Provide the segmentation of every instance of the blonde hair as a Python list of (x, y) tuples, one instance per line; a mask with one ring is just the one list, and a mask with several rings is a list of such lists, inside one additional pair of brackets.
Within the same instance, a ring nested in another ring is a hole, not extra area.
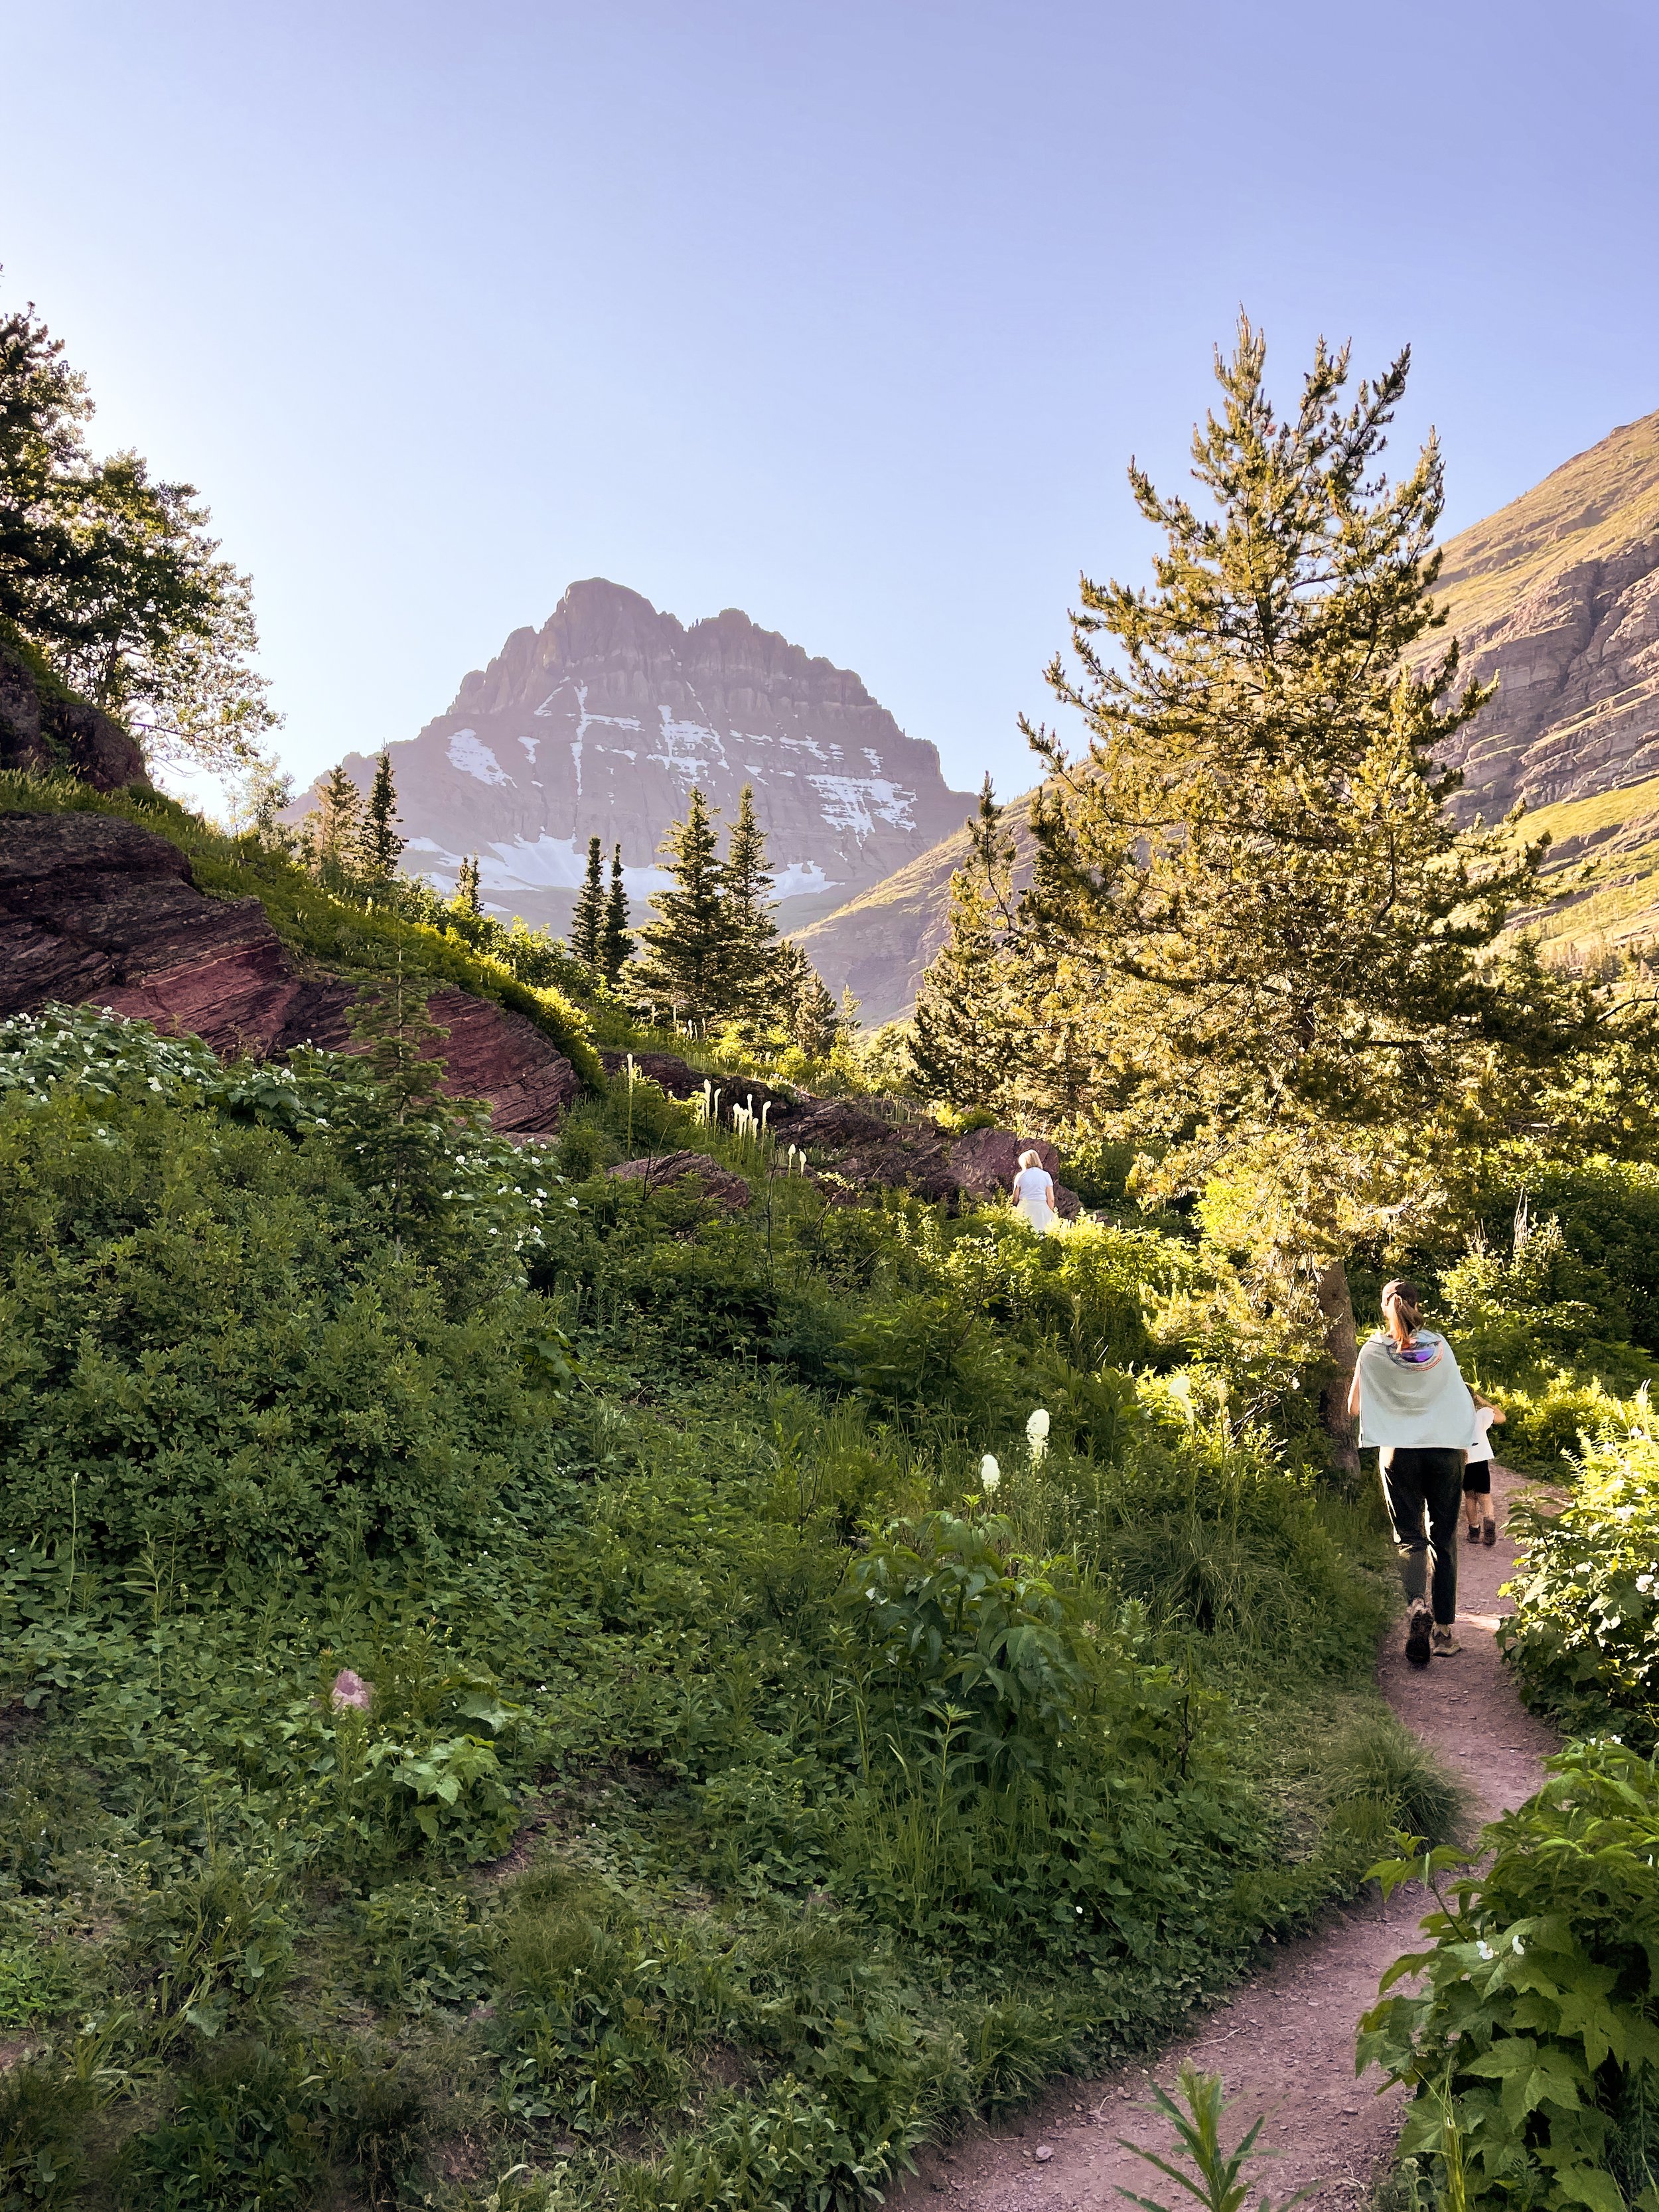
[(1021, 1170), (1041, 1168), (1042, 1164), (1040, 1155), (1036, 1150), (1028, 1149), (1019, 1154), (1018, 1164)]
[(1396, 1342), (1403, 1348), (1421, 1323), (1422, 1295), (1413, 1283), (1404, 1279), (1395, 1279), (1385, 1285), (1381, 1294), (1381, 1303), (1385, 1321)]

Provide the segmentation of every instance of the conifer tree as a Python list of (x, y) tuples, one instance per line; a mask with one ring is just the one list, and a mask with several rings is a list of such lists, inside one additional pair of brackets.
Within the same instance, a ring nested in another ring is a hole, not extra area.
[(672, 1005), (678, 1019), (702, 1027), (724, 1018), (730, 1010), (727, 993), (732, 968), (733, 928), (724, 867), (719, 858), (713, 815), (699, 789), (690, 792), (686, 819), (672, 825), (660, 849), (667, 862), (672, 884), (651, 896), (654, 918), (641, 932), (644, 951), (637, 981), (641, 995)]
[(359, 839), (359, 864), (361, 873), (371, 882), (386, 883), (392, 879), (406, 842), (397, 832), (398, 814), (394, 781), (388, 752), (383, 749), (378, 757), (374, 781), (364, 811)]
[(361, 992), (349, 1024), (363, 1052), (359, 1064), (368, 1081), (362, 1096), (343, 1102), (334, 1133), (356, 1181), (380, 1199), (398, 1251), (406, 1231), (441, 1212), (449, 1164), (444, 1139), (461, 1115), (441, 1093), (445, 1063), (431, 1049), (450, 1034), (428, 1018), (429, 980), (406, 975), (400, 948), (394, 969)]
[(310, 819), (313, 848), (317, 863), (322, 867), (352, 872), (356, 866), (361, 834), (362, 799), (359, 790), (342, 763), (335, 765), (314, 786), (317, 805)]
[[(1262, 338), (1244, 321), (1232, 357), (1216, 362), (1221, 404), (1194, 437), (1194, 472), (1216, 512), (1162, 498), (1139, 468), (1129, 477), (1140, 511), (1165, 533), (1152, 590), (1084, 580), (1072, 630), (1075, 671), (1056, 657), (1048, 680), (1087, 727), (1087, 757), (1074, 761), (1049, 731), (1024, 726), (1048, 780), (1031, 819), (1042, 863), (1017, 931), (1031, 1030), (1064, 1006), (1076, 1120), (1101, 1133), (1164, 1139), (1161, 1188), (1204, 1193), (1200, 1212), (1230, 1249), (1249, 1252), (1291, 1335), (1322, 1333), (1334, 1365), (1351, 1358), (1354, 1332), (1342, 1261), (1356, 1237), (1431, 1200), (1473, 1074), (1498, 1057), (1556, 1054), (1583, 1037), (1594, 1010), (1491, 950), (1516, 905), (1535, 897), (1536, 850), (1495, 833), (1457, 834), (1443, 803), (1460, 780), (1436, 766), (1436, 751), (1481, 708), (1489, 687), (1460, 681), (1456, 644), (1431, 648), (1443, 465), (1432, 440), (1396, 486), (1376, 473), (1387, 427), (1406, 386), (1407, 353), (1345, 404), (1349, 356), (1319, 345), (1297, 410), (1281, 422), (1265, 392)], [(1337, 1398), (1328, 1392), (1328, 1422), (1346, 1444)]]
[(605, 926), (605, 899), (600, 836), (594, 835), (589, 837), (584, 881), (575, 904), (569, 941), (571, 952), (596, 975), (600, 969)]
[(805, 954), (800, 957), (805, 972), (794, 992), (791, 1020), (793, 1042), (811, 1059), (826, 1059), (833, 1050), (842, 1029), (835, 997)]
[(779, 983), (774, 967), (777, 939), (771, 898), (772, 878), (767, 864), (766, 841), (755, 813), (752, 785), (744, 785), (740, 793), (738, 813), (731, 831), (724, 876), (724, 890), (729, 914), (730, 949), (724, 991), (725, 1011), (753, 1022), (776, 1007)]
[(460, 862), (452, 904), (459, 914), (471, 919), (479, 919), (482, 915), (479, 855), (474, 854), (463, 857)]
[(1020, 1055), (1012, 1049), (1020, 1023), (1009, 1005), (1007, 939), (1014, 912), (1012, 878), (1014, 848), (1005, 834), (988, 774), (981, 792), (976, 817), (969, 825), (969, 858), (951, 877), (947, 939), (924, 975), (917, 997), (910, 1047), (913, 1065), (926, 1096), (963, 1108), (1000, 1104), (1012, 1088)]
[(635, 951), (635, 941), (629, 931), (629, 908), (625, 886), (620, 842), (613, 847), (610, 884), (606, 900), (599, 965), (607, 985), (613, 992), (620, 988), (623, 974)]

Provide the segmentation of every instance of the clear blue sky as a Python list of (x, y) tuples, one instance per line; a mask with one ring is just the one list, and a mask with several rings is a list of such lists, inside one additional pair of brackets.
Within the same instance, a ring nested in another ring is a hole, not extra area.
[(1152, 546), (1122, 485), (1131, 453), (1173, 481), (1207, 393), (1210, 349), (1243, 305), (1264, 325), (1285, 395), (1321, 330), (1373, 368), (1408, 339), (1416, 362), (1406, 435), (1441, 428), (1455, 527), (1492, 509), (1617, 424), (1659, 407), (1659, 12), (1645, 0), (1408, 0), (1393, 6), (1171, 0), (1152, 6), (808, 0), (361, 4), (361, 0), (0, 0), (0, 249), (8, 300), (32, 296), (93, 379), (102, 445), (131, 444), (204, 489), (228, 552), (252, 574), (287, 760), (306, 779), (344, 751), (411, 735), (518, 624), (540, 624), (570, 579), (605, 574), (688, 619), (732, 605), (862, 676), (963, 787), (989, 765), (1006, 791), (1030, 780), (1015, 714), (1036, 710), (1079, 569), (1142, 579)]

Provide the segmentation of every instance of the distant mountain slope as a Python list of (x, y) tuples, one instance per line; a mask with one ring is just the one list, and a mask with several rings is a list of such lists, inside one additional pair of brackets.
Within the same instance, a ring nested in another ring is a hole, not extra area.
[[(408, 851), (404, 865), (449, 887), (463, 855), (477, 851), (487, 903), (562, 929), (567, 925), (591, 834), (622, 845), (629, 893), (638, 901), (662, 881), (657, 848), (695, 783), (729, 821), (743, 784), (753, 783), (786, 921), (808, 919), (906, 865), (963, 818), (972, 801), (945, 786), (933, 746), (907, 736), (854, 673), (814, 657), (733, 609), (687, 628), (634, 592), (598, 578), (572, 585), (542, 630), (516, 630), (487, 669), (466, 676), (451, 708), (411, 740), (390, 746)], [(352, 755), (346, 766), (365, 788), (374, 764)]]
[(1552, 839), (1548, 873), (1571, 872), (1575, 885), (1571, 897), (1528, 921), (1547, 947), (1593, 960), (1603, 951), (1628, 951), (1659, 940), (1659, 776), (1638, 784), (1542, 808), (1527, 817), (1524, 827), (1528, 836), (1547, 830)]
[(1500, 678), (1498, 695), (1450, 750), (1467, 777), (1459, 814), (1501, 815), (1518, 799), (1539, 806), (1636, 782), (1659, 771), (1659, 412), (1617, 430), (1492, 517), (1448, 541), (1439, 597), (1464, 647), (1466, 668)]
[[(948, 916), (950, 879), (968, 858), (969, 844), (965, 811), (962, 827), (900, 871), (830, 915), (792, 933), (834, 993), (849, 986), (859, 1000), (863, 1024), (872, 1027), (909, 1012), (922, 974), (944, 940)], [(1032, 847), (1026, 818), (1030, 793), (1008, 803), (1004, 821), (1016, 848), (1015, 878), (1018, 884), (1029, 870)]]

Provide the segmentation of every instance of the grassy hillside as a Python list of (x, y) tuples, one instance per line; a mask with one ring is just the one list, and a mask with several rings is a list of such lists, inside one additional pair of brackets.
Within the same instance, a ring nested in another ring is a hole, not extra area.
[[(28, 2205), (855, 2206), (885, 2184), (919, 2140), (1011, 2103), (1054, 2068), (1156, 2037), (1271, 1932), (1353, 1882), (1414, 1780), (1379, 1729), (1370, 1652), (1387, 1601), (1371, 1509), (1313, 1480), (1297, 1395), (1276, 1427), (1230, 1424), (1218, 1376), (1149, 1333), (1146, 1303), (1191, 1263), (1179, 1239), (1099, 1226), (1042, 1243), (1003, 1212), (948, 1221), (912, 1201), (832, 1208), (801, 1178), (761, 1183), (755, 1146), (699, 1127), (647, 1086), (578, 1109), (556, 1153), (523, 1152), (378, 1093), (358, 1065), (224, 1071), (198, 1048), (86, 1013), (0, 1030), (0, 2023), (23, 2057), (0, 2084), (0, 2183)], [(635, 1146), (712, 1145), (761, 1191), (748, 1213), (606, 1178), (630, 1116)], [(1352, 1751), (1334, 1795), (1319, 1768), (1339, 1740)], [(371, 1686), (354, 1705), (332, 1694), (343, 1668)], [(1042, 1453), (1025, 1437), (1036, 1405), (1052, 1419)]]
[(1446, 606), (1453, 635), (1472, 626), (1489, 626), (1564, 570), (1616, 553), (1659, 528), (1659, 411), (1617, 429), (1588, 452), (1574, 457), (1516, 501), (1448, 541), (1437, 602)]
[(1563, 954), (1593, 962), (1611, 954), (1627, 953), (1659, 938), (1659, 777), (1625, 788), (1539, 809), (1522, 817), (1525, 835), (1548, 834), (1552, 841), (1547, 871), (1548, 877), (1571, 884), (1570, 896), (1556, 905), (1524, 918), (1521, 925), (1535, 932), (1541, 942)]

